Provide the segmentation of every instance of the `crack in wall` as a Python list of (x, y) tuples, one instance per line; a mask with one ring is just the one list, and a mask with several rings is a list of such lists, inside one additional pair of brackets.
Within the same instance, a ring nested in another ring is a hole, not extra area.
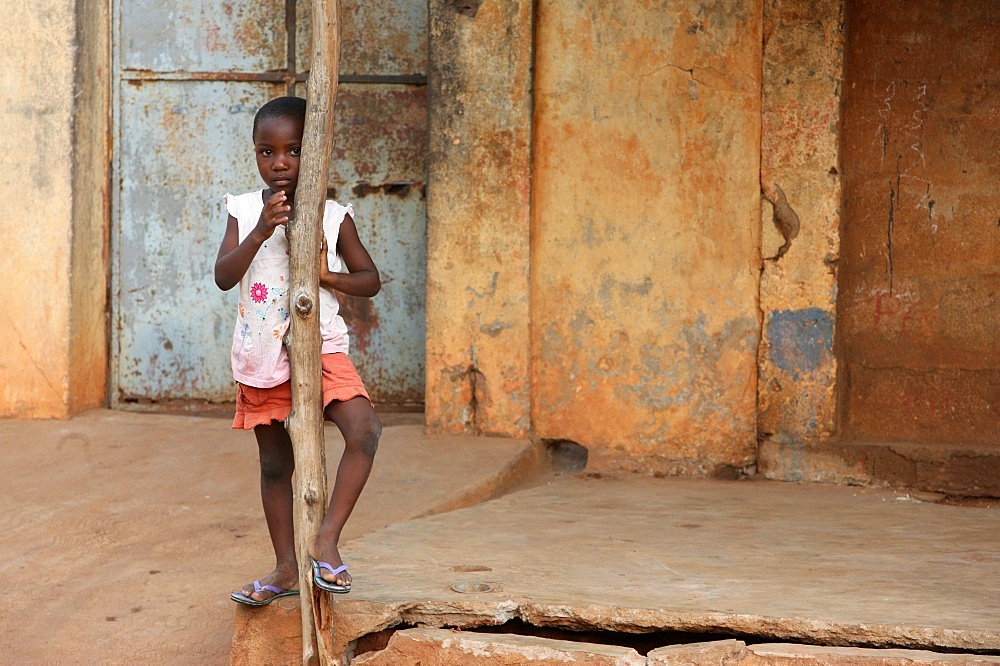
[(895, 208), (896, 202), (899, 195), (901, 177), (899, 166), (902, 155), (897, 155), (896, 181), (895, 188), (893, 188), (892, 182), (889, 183), (889, 202), (886, 245), (887, 249), (887, 268), (889, 287), (889, 294), (893, 293), (894, 266), (893, 243)]
[(470, 352), (471, 360), (464, 374), (464, 379), (469, 382), (470, 392), (470, 398), (467, 406), (468, 414), (466, 422), (474, 435), (482, 434), (482, 429), (479, 422), (479, 415), (480, 407), (486, 403), (486, 388), (487, 384), (485, 375), (478, 368), (475, 357), (475, 348)]
[(28, 348), (23, 342), (21, 333), (12, 323), (11, 326), (17, 336), (18, 343), (21, 347), (25, 355), (31, 363), (45, 383), (60, 402), (64, 399), (62, 393), (50, 380), (45, 372), (33, 356)]

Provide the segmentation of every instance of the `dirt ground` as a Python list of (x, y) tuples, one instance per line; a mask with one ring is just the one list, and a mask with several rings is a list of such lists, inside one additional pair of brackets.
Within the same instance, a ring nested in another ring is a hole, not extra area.
[[(477, 626), (508, 615), (544, 626), (620, 631), (629, 617), (640, 627), (669, 627), (798, 642), (1000, 652), (1000, 612), (994, 586), (982, 584), (1000, 578), (1000, 514), (991, 506), (945, 506), (933, 497), (886, 490), (757, 481), (693, 481), (606, 477), (596, 472), (564, 475), (532, 465), (538, 450), (525, 440), (425, 435), (419, 415), (384, 415), (385, 428), (373, 475), (344, 534), (344, 554), (355, 575), (355, 590), (338, 604), (339, 620), (361, 627), (358, 638), (372, 632), (349, 613), (355, 605), (365, 620), (406, 615), (405, 623), (454, 626), (459, 614)], [(0, 421), (0, 455), (6, 475), (0, 489), (0, 584), (0, 664), (228, 664), (236, 607), (228, 594), (274, 567), (257, 489), (258, 467), (253, 435), (230, 430), (229, 419), (98, 410), (64, 421)], [(487, 572), (493, 593), (463, 596), (454, 586), (470, 572)], [(335, 467), (342, 444), (334, 426), (326, 427), (328, 469)], [(493, 492), (513, 487), (513, 478), (532, 488), (477, 505)], [(593, 572), (608, 572), (595, 586)]]
[[(141, 414), (100, 410), (65, 421), (0, 421), (0, 451), (6, 480), (0, 489), (0, 529), (4, 535), (0, 560), (4, 597), (0, 612), (0, 664), (93, 663), (228, 664), (234, 613), (230, 592), (271, 570), (274, 563), (260, 507), (256, 448), (252, 434), (230, 431), (228, 418)], [(422, 414), (382, 415), (386, 428), (373, 476), (345, 532), (344, 540), (423, 513), (493, 474), (511, 458), (513, 443), (493, 456), (441, 452), (447, 444), (408, 446), (421, 429)], [(339, 460), (341, 441), (335, 427), (327, 426), (328, 466)], [(449, 473), (434, 478), (435, 462), (447, 456)], [(432, 485), (412, 482), (414, 468)]]

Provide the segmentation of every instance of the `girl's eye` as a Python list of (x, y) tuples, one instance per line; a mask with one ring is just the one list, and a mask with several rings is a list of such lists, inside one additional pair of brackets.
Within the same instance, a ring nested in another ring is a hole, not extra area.
[(300, 148), (295, 148), (291, 150), (291, 154), (294, 156), (300, 156), (301, 150)]
[(264, 149), (259, 152), (263, 156), (268, 157), (274, 152), (269, 149)]

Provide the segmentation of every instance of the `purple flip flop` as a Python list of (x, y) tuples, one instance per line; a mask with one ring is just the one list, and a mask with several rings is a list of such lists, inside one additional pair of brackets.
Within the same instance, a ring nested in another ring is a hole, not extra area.
[(263, 591), (268, 591), (273, 593), (273, 595), (264, 600), (259, 601), (247, 596), (241, 592), (236, 592), (232, 593), (231, 598), (235, 602), (251, 606), (264, 606), (276, 599), (282, 597), (298, 595), (299, 590), (285, 590), (275, 586), (269, 585), (261, 585), (257, 579), (253, 583), (255, 593), (259, 593)]
[(329, 563), (311, 559), (314, 573), (314, 584), (321, 589), (335, 593), (343, 594), (351, 591), (351, 585), (341, 585), (325, 580), (322, 576), (322, 569), (326, 569), (333, 575), (346, 571), (348, 567), (345, 563), (339, 567), (335, 568)]

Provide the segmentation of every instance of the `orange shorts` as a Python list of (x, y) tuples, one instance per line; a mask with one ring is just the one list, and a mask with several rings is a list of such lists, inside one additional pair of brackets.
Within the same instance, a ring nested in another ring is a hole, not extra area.
[[(284, 422), (290, 413), (292, 404), (291, 385), (290, 380), (270, 388), (259, 388), (237, 383), (236, 414), (231, 428), (239, 430), (251, 430), (258, 425), (267, 425), (274, 421)], [(322, 354), (322, 388), (324, 408), (334, 401), (346, 401), (361, 395), (371, 403), (372, 402), (355, 368), (346, 354), (342, 353)]]

